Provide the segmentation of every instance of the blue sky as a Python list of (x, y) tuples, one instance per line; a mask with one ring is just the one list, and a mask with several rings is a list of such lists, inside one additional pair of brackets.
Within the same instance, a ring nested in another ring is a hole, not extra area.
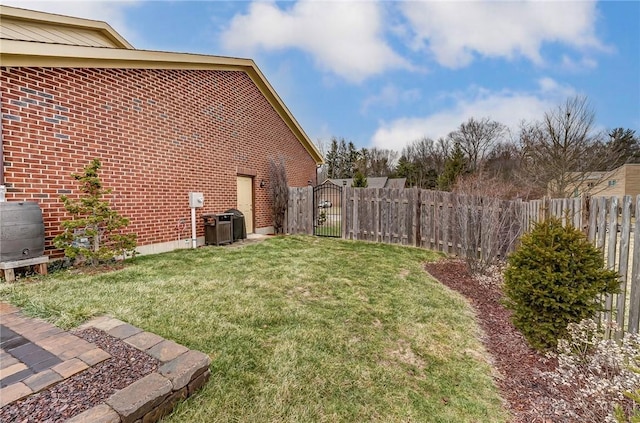
[(535, 120), (571, 95), (587, 95), (596, 114), (598, 129), (605, 130), (616, 127), (632, 128), (640, 133), (640, 1), (416, 1), (410, 2), (338, 1), (256, 2), (240, 1), (86, 1), (82, 2), (1, 0), (3, 4), (107, 21), (137, 48), (253, 58), (312, 140), (329, 140), (331, 136), (343, 137), (359, 146), (399, 149), (422, 136), (434, 138), (444, 136), (470, 117), (489, 117), (516, 129), (521, 120)]

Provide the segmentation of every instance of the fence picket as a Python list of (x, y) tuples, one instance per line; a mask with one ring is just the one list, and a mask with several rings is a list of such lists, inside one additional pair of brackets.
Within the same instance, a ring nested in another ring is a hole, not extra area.
[(620, 291), (616, 299), (616, 317), (617, 329), (616, 337), (620, 338), (624, 332), (625, 312), (626, 304), (628, 264), (630, 243), (630, 232), (631, 212), (632, 200), (630, 196), (624, 196), (622, 207), (622, 215), (620, 245), (619, 250), (618, 272), (620, 276)]
[(630, 304), (628, 328), (627, 331), (631, 333), (638, 333), (640, 324), (640, 194), (636, 198), (635, 206), (634, 237), (634, 244), (632, 264), (632, 273), (630, 281)]
[(427, 224), (429, 228), (430, 237), (428, 238), (429, 246), (428, 248), (434, 250), (438, 250), (436, 242), (437, 237), (436, 230), (437, 221), (436, 220), (436, 214), (437, 201), (436, 192), (430, 191), (430, 198), (428, 214), (428, 219)]
[(606, 237), (606, 206), (607, 202), (605, 197), (600, 197), (598, 207), (597, 226), (597, 230), (596, 247), (600, 249), (604, 256), (604, 252)]
[(424, 241), (421, 247), (434, 250), (432, 241), (433, 237), (433, 216), (434, 192), (432, 191), (422, 190), (421, 193), (423, 200), (423, 212), (421, 218), (422, 219), (421, 226), (421, 231)]
[(573, 211), (572, 209), (573, 217), (573, 226), (581, 230), (583, 229), (582, 224), (582, 220), (583, 200), (581, 197), (573, 198)]
[(435, 193), (434, 212), (434, 248), (438, 251), (442, 251), (442, 213), (443, 193)]
[(410, 245), (416, 246), (420, 246), (420, 222), (419, 215), (421, 208), (421, 202), (420, 191), (418, 187), (414, 187), (413, 192), (414, 208), (415, 212), (412, 217), (412, 233), (413, 241)]
[(597, 198), (593, 197), (588, 201), (590, 201), (589, 212), (589, 222), (588, 239), (590, 242), (595, 244), (596, 237), (597, 223), (596, 225), (597, 219), (598, 205), (599, 203)]
[(441, 239), (441, 247), (440, 251), (447, 253), (449, 253), (449, 232), (450, 214), (450, 210), (448, 205), (449, 201), (449, 193), (442, 193), (441, 196), (442, 200), (441, 207), (441, 232), (442, 230)]
[[(606, 266), (610, 269), (615, 270), (616, 247), (617, 235), (617, 197), (612, 197), (609, 203), (610, 207), (609, 214), (609, 219), (607, 227), (609, 235), (605, 245), (606, 250), (605, 254), (606, 258)], [(611, 329), (613, 306), (613, 295), (608, 293), (605, 297), (605, 310), (603, 315), (603, 319), (605, 324), (605, 333), (608, 338)]]

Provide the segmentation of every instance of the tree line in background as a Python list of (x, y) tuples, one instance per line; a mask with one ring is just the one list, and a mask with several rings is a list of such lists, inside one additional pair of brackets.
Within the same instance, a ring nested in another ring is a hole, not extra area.
[(571, 197), (577, 189), (582, 193), (587, 187), (600, 182), (593, 173), (610, 171), (626, 163), (640, 163), (640, 140), (633, 129), (617, 128), (605, 133), (595, 128), (595, 114), (586, 97), (572, 97), (543, 115), (541, 120), (530, 122), (523, 121), (515, 135), (504, 125), (487, 117), (469, 119), (445, 137), (435, 140), (424, 137), (404, 147), (401, 152), (387, 149), (371, 148), (356, 149), (354, 142), (335, 137), (327, 144), (319, 140), (318, 146), (326, 161), (319, 171), (318, 180), (321, 182), (328, 178), (361, 178), (381, 176), (407, 178), (407, 187), (456, 191), (462, 189), (466, 180), (472, 179), (477, 187), (479, 179), (493, 195), (503, 198), (535, 198), (547, 195), (554, 197)]

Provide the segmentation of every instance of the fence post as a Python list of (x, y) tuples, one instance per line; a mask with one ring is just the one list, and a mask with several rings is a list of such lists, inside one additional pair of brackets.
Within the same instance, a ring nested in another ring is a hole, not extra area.
[(289, 187), (288, 190), (288, 201), (287, 208), (285, 213), (285, 217), (283, 230), (285, 234), (290, 234), (290, 227), (289, 220), (291, 212), (292, 205), (293, 203), (292, 199), (293, 195), (293, 191), (291, 187)]
[(347, 205), (348, 207), (347, 198), (347, 188), (345, 183), (342, 188), (341, 209), (341, 225), (342, 239), (348, 239), (347, 234)]
[(418, 247), (420, 246), (421, 230), (420, 220), (421, 204), (421, 193), (419, 187), (415, 186), (417, 187), (412, 188), (415, 193), (415, 206), (413, 224), (414, 246)]
[(542, 205), (542, 217), (543, 217), (542, 221), (546, 221), (548, 218), (552, 216), (551, 205), (551, 200), (548, 196), (544, 196), (542, 200), (541, 207)]
[(307, 212), (311, 211), (311, 215), (304, 220), (308, 223), (306, 229), (308, 235), (313, 235), (314, 229), (314, 225), (313, 192), (313, 187), (309, 185), (309, 186), (305, 187), (303, 192), (304, 192), (306, 199), (306, 203), (311, 205), (308, 207), (304, 207)]

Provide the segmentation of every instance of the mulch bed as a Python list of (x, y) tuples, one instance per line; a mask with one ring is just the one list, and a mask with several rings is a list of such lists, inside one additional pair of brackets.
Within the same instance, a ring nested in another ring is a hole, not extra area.
[(0, 409), (0, 422), (28, 422), (49, 423), (62, 422), (86, 410), (103, 402), (118, 390), (122, 389), (139, 379), (155, 371), (158, 367), (159, 362), (154, 358), (117, 338), (113, 337), (102, 331), (94, 328), (79, 331), (72, 332), (77, 336), (95, 344), (105, 351), (109, 353), (112, 357), (69, 378), (51, 387), (36, 394), (8, 405)]
[(511, 414), (513, 423), (531, 423), (542, 422), (547, 423), (555, 421), (547, 409), (548, 399), (547, 383), (539, 377), (539, 372), (552, 371), (555, 367), (555, 363), (529, 347), (525, 339), (510, 321), (511, 313), (500, 303), (502, 295), (499, 285), (491, 284), (482, 284), (472, 278), (464, 262), (459, 260), (444, 260), (439, 262), (425, 264), (426, 270), (443, 284), (465, 296), (475, 309), (478, 322), (484, 333), (482, 342), (492, 357), (492, 364), (499, 374), (496, 381), (502, 396), (507, 402), (506, 407)]

